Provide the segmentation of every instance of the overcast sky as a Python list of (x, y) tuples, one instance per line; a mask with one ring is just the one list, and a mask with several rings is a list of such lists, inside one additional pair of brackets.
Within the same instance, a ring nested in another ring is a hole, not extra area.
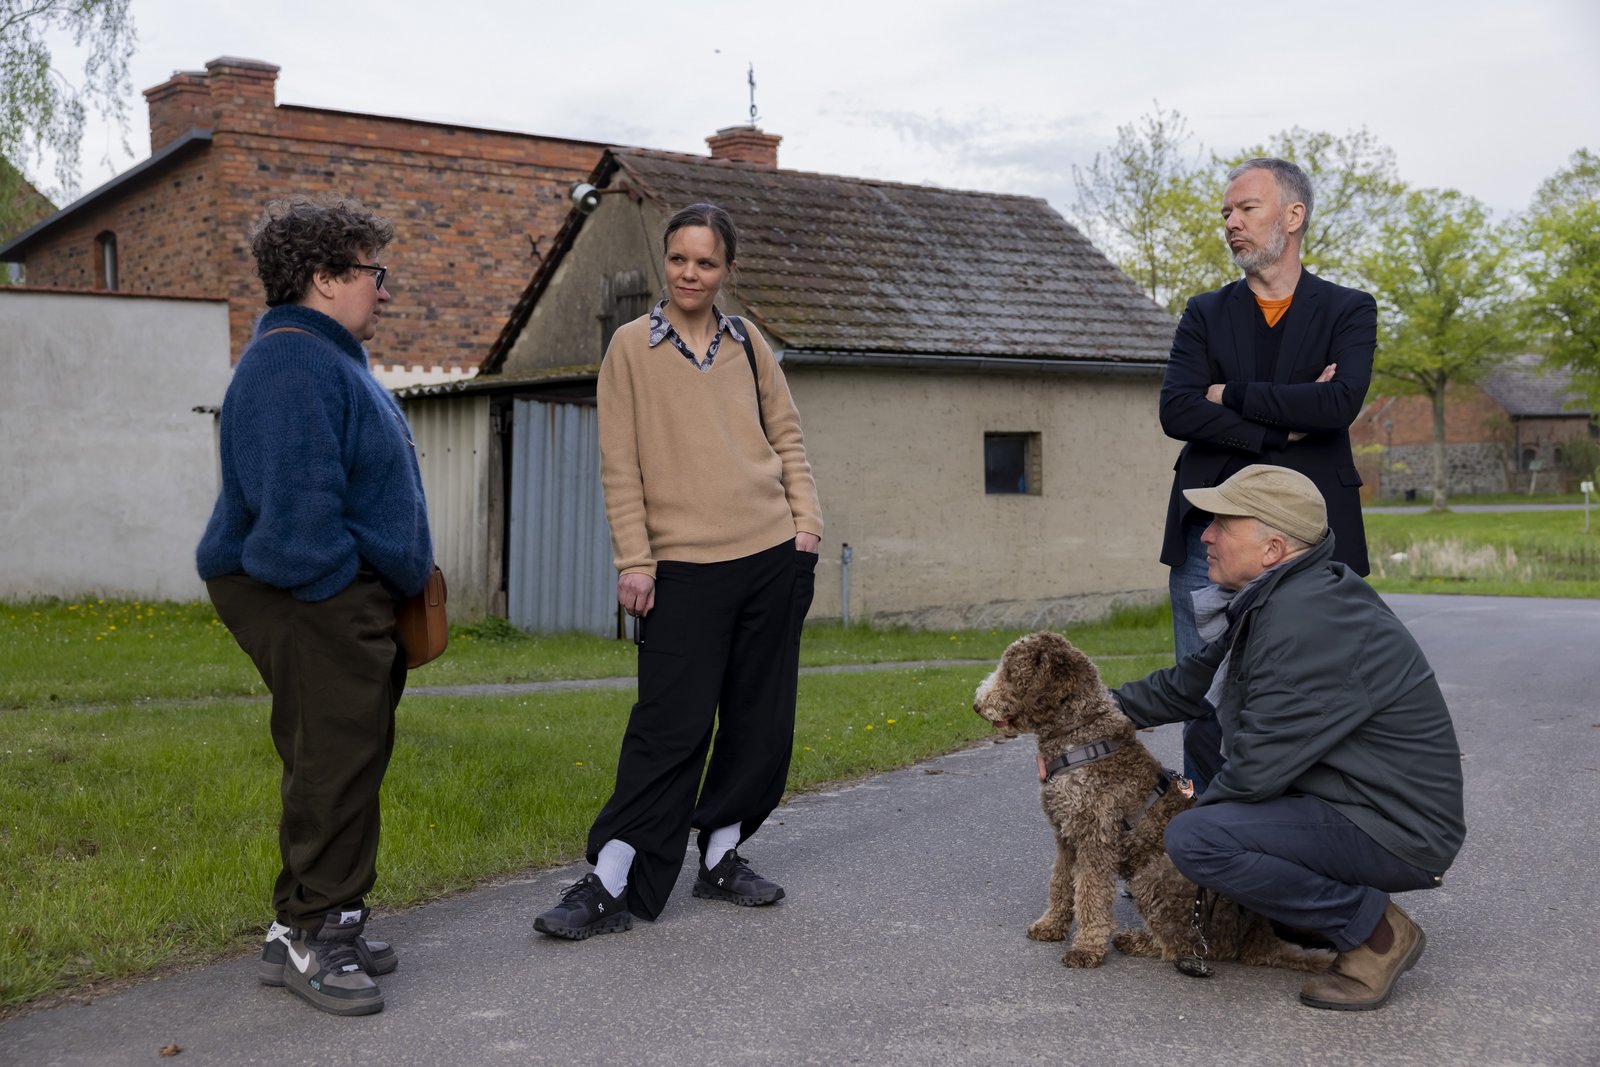
[(1580, 147), (1600, 148), (1600, 1), (1586, 0), (1343, 0), (1339, 3), (1233, 5), (1176, 0), (977, 0), (646, 3), (628, 0), (586, 3), (365, 0), (304, 2), (132, 0), (137, 29), (130, 156), (102, 127), (85, 141), (83, 192), (149, 154), (143, 89), (225, 54), (279, 65), (278, 102), (383, 114), (698, 153), (716, 128), (749, 122), (746, 66), (754, 63), (759, 126), (782, 137), (780, 165), (810, 171), (1041, 196), (1067, 214), (1075, 198), (1071, 171), (1113, 143), (1117, 129), (1160, 105), (1185, 115), (1197, 146), (1229, 152), (1295, 125), (1339, 134), (1365, 127), (1397, 153), (1401, 177), (1412, 185), (1460, 188), (1502, 213), (1523, 208), (1537, 185)]

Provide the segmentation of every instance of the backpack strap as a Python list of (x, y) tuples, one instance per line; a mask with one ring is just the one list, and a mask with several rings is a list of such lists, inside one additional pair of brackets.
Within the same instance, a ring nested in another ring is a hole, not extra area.
[(743, 337), (743, 345), (751, 372), (755, 382), (758, 417), (764, 436), (766, 432), (765, 428), (764, 413), (762, 409), (759, 378), (749, 328), (743, 320), (736, 316), (729, 316), (730, 321), (736, 325)]

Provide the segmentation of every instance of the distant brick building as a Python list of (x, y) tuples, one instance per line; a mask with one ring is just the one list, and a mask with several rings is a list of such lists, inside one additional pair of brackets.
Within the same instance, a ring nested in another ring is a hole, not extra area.
[[(1572, 460), (1589, 454), (1582, 443), (1600, 439), (1600, 426), (1593, 412), (1580, 404), (1568, 371), (1545, 367), (1539, 355), (1520, 355), (1489, 372), (1480, 384), (1451, 387), (1447, 401), (1445, 438), (1448, 490), (1452, 495), (1511, 492), (1569, 490), (1587, 475), (1573, 469)], [(1430, 398), (1373, 396), (1349, 431), (1363, 481), (1364, 499), (1429, 498), (1432, 491), (1432, 410)]]
[(346, 192), (393, 219), (397, 238), (384, 254), (394, 298), (371, 350), (387, 381), (437, 380), (471, 373), (488, 352), (566, 213), (568, 188), (591, 173), (605, 146), (595, 143), (275, 103), (276, 66), (252, 60), (220, 57), (198, 72), (181, 72), (145, 93), (150, 111), (151, 157), (0, 246), (0, 262), (21, 263), (29, 286), (223, 297), (229, 302), (231, 346), (237, 357), (263, 304), (248, 250), (246, 231), (266, 201), (297, 192)]

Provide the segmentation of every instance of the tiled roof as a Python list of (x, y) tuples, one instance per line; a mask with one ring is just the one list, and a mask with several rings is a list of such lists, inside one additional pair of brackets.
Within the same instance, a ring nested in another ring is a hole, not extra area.
[[(1043, 200), (789, 171), (753, 164), (641, 149), (613, 148), (603, 157), (590, 182), (605, 187), (624, 179), (668, 215), (696, 201), (714, 201), (732, 213), (740, 232), (736, 293), (761, 328), (786, 349), (824, 353), (945, 355), (1162, 365), (1170, 349), (1175, 322)], [(496, 374), (579, 231), (584, 217), (573, 211), (557, 235), (481, 369)]]
[(1489, 372), (1482, 381), (1482, 389), (1513, 417), (1550, 416), (1581, 416), (1589, 413), (1583, 406), (1569, 407), (1567, 402), (1581, 400), (1580, 394), (1572, 389), (1570, 371), (1557, 367), (1543, 368), (1542, 357), (1533, 353), (1518, 356)]
[(670, 212), (697, 201), (708, 200), (727, 209), (739, 225), (737, 293), (752, 315), (786, 347), (805, 350), (946, 354), (1150, 362), (1165, 361), (1176, 323), (1042, 199), (821, 175), (650, 150), (613, 149), (622, 171)]

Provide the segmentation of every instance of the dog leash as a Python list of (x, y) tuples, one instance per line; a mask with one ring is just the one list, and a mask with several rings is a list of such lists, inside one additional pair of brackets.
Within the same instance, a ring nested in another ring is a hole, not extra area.
[(1206, 906), (1207, 890), (1196, 887), (1191, 926), (1194, 936), (1194, 951), (1179, 957), (1175, 962), (1176, 969), (1187, 976), (1201, 978), (1210, 978), (1214, 973), (1205, 958), (1209, 953), (1209, 946), (1205, 936), (1205, 928), (1208, 924), (1215, 905), (1215, 894), (1211, 894), (1210, 905)]

